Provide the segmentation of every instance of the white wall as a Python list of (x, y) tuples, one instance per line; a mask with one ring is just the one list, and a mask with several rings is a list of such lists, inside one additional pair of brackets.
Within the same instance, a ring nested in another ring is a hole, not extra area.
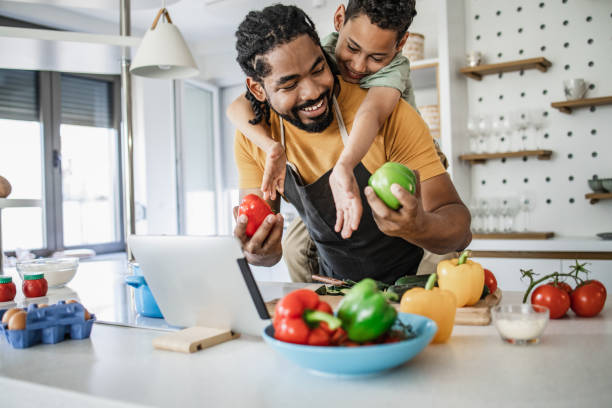
[(535, 198), (535, 207), (530, 217), (531, 221), (530, 229), (536, 231), (554, 231), (557, 235), (594, 237), (596, 233), (612, 231), (612, 200), (604, 200), (592, 206), (584, 197), (590, 190), (586, 181), (595, 174), (601, 178), (612, 177), (612, 105), (598, 106), (593, 112), (587, 107), (567, 115), (550, 106), (551, 102), (564, 101), (563, 81), (572, 78), (583, 78), (595, 87), (587, 93), (587, 97), (604, 97), (612, 94), (612, 81), (608, 78), (612, 68), (610, 53), (612, 46), (612, 3), (608, 1), (585, 0), (581, 1), (486, 1), (467, 0), (465, 13), (466, 49), (481, 51), (485, 56), (488, 64), (543, 56), (553, 63), (546, 73), (535, 70), (526, 70), (522, 76), (517, 72), (486, 76), (480, 81), (467, 79), (469, 114), (507, 115), (514, 110), (536, 108), (545, 110), (548, 115), (540, 135), (548, 134), (548, 138), (539, 137), (540, 147), (554, 151), (552, 159), (545, 162), (530, 157), (526, 162), (520, 159), (492, 160), (483, 165), (471, 165), (471, 182), (474, 195), (481, 197), (529, 193)]

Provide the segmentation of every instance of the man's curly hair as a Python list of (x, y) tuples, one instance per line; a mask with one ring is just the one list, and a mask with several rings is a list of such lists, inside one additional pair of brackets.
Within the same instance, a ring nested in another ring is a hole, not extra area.
[[(264, 55), (280, 45), (288, 43), (302, 35), (307, 35), (320, 47), (320, 41), (313, 22), (301, 9), (295, 6), (277, 4), (265, 8), (260, 11), (250, 11), (240, 25), (235, 34), (237, 39), (236, 44), (237, 56), (236, 60), (246, 75), (261, 83), (263, 79), (272, 71)], [(269, 123), (270, 108), (267, 102), (259, 102), (247, 87), (246, 96), (256, 117), (248, 122), (252, 124), (257, 124), (264, 120)]]
[(372, 22), (382, 29), (390, 29), (397, 32), (398, 43), (407, 31), (417, 13), (416, 10), (415, 0), (349, 0), (345, 13), (345, 23), (351, 19), (359, 16), (363, 14), (367, 15)]

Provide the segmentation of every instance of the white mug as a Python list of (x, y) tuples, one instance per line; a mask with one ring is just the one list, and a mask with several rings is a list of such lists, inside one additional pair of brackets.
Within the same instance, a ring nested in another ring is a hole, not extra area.
[(482, 61), (482, 54), (478, 51), (472, 51), (466, 55), (466, 58), (468, 66), (473, 67), (480, 65)]
[(585, 95), (587, 91), (587, 83), (581, 78), (572, 79), (563, 81), (564, 89), (564, 93), (567, 100), (573, 100), (582, 99)]

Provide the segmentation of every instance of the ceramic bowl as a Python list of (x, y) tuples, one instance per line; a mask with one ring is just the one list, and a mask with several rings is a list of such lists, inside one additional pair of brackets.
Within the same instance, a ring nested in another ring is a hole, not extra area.
[(608, 192), (612, 192), (612, 178), (608, 178), (604, 179), (601, 179), (602, 188)]
[(267, 326), (263, 331), (262, 335), (265, 341), (278, 352), (294, 363), (317, 374), (346, 377), (370, 375), (404, 364), (423, 350), (431, 341), (437, 330), (437, 325), (433, 320), (417, 315), (405, 313), (398, 313), (398, 319), (405, 325), (410, 325), (416, 334), (414, 338), (394, 343), (354, 347), (328, 347), (301, 345), (280, 341), (274, 338), (274, 329), (272, 325)]
[(24, 275), (37, 274), (43, 273), (49, 288), (55, 288), (62, 287), (73, 279), (76, 274), (79, 263), (79, 258), (42, 258), (18, 262), (17, 261), (16, 268), (23, 281)]
[(600, 193), (605, 192), (604, 187), (603, 189), (602, 179), (588, 179), (588, 184), (592, 191), (596, 193)]
[(541, 337), (549, 321), (549, 309), (543, 306), (528, 304), (515, 304), (513, 305), (502, 305), (494, 307), (491, 311), (492, 320), (498, 332), (503, 340), (508, 343), (521, 345), (539, 343)]

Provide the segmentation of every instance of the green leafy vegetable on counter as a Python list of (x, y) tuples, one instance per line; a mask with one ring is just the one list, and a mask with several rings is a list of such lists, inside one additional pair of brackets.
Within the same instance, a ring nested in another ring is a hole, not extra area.
[[(405, 292), (416, 287), (422, 287), (424, 288), (430, 275), (426, 274), (427, 275), (407, 275), (400, 278), (392, 285), (390, 285), (380, 281), (374, 281), (378, 290), (382, 291), (384, 296), (390, 301), (398, 303)], [(343, 296), (357, 283), (351, 280), (345, 280), (345, 285), (323, 285), (316, 290), (315, 292), (320, 295)]]

